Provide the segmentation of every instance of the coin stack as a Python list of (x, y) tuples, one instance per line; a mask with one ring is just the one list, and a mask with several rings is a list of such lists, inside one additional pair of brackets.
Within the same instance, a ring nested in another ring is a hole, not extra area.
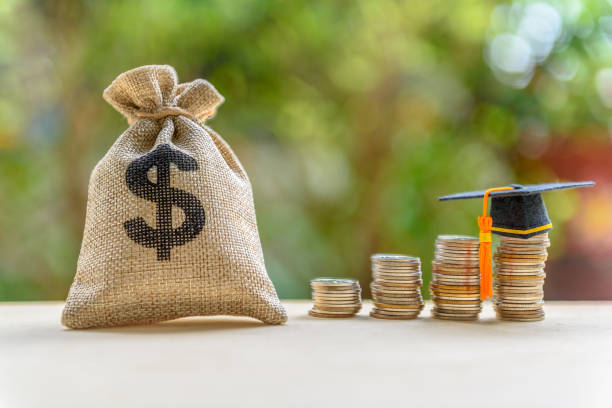
[(469, 236), (447, 235), (439, 235), (435, 243), (435, 257), (432, 263), (432, 281), (430, 285), (430, 291), (434, 305), (432, 316), (439, 319), (456, 320), (475, 320), (482, 309), (480, 297), (479, 242), (478, 238)]
[(312, 291), (313, 307), (308, 313), (314, 317), (335, 318), (352, 317), (361, 310), (361, 289), (358, 281), (350, 279), (324, 278), (317, 278), (310, 281)]
[(547, 249), (550, 245), (548, 234), (542, 234), (526, 239), (501, 236), (499, 245), (494, 257), (495, 262), (494, 277), (494, 303), (498, 318), (505, 320), (520, 321), (538, 321), (544, 319), (543, 303), (543, 288), (545, 276), (544, 268), (547, 257)]
[(392, 319), (399, 320), (416, 318), (424, 307), (423, 301), (420, 290), (422, 283), (421, 263), (418, 257), (388, 254), (376, 254), (371, 256), (373, 281), (370, 285), (374, 306), (370, 313), (372, 317), (383, 319)]

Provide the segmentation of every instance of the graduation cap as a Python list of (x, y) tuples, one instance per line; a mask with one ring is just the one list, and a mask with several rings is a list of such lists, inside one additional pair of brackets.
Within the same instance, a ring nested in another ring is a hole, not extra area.
[[(483, 215), (478, 217), (478, 223), (480, 230), (480, 248), (479, 253), (481, 280), (481, 299), (485, 299), (492, 295), (491, 261), (491, 249), (492, 233), (506, 236), (526, 239), (553, 229), (541, 193), (556, 190), (592, 186), (596, 183), (591, 181), (583, 182), (554, 183), (531, 185), (512, 184), (506, 187), (498, 187), (480, 191), (466, 192), (439, 197), (438, 200), (442, 201), (477, 198), (483, 198)], [(491, 209), (490, 216), (487, 215), (488, 197), (491, 197)]]

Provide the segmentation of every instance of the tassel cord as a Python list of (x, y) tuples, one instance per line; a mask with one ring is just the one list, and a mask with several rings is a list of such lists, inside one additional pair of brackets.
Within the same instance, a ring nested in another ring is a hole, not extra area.
[(479, 239), (480, 243), (479, 248), (480, 282), (480, 297), (482, 301), (492, 297), (492, 247), (492, 235), (491, 231), (493, 219), (487, 215), (488, 198), (491, 192), (500, 191), (512, 190), (514, 187), (498, 187), (486, 190), (483, 199), (483, 215), (478, 217), (478, 224), (480, 232)]

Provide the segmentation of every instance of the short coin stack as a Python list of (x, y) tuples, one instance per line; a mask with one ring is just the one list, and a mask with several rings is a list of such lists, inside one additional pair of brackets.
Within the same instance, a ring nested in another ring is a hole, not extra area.
[(361, 289), (358, 281), (350, 279), (324, 278), (317, 278), (310, 281), (312, 291), (313, 307), (308, 313), (314, 317), (335, 318), (352, 317), (361, 310)]
[(456, 320), (476, 320), (481, 310), (480, 289), (479, 250), (479, 241), (477, 237), (453, 235), (439, 235), (435, 243), (435, 258), (432, 262), (432, 281), (430, 285), (430, 291), (434, 305), (432, 316), (439, 319)]
[(500, 319), (518, 321), (536, 321), (544, 319), (543, 303), (543, 288), (545, 276), (544, 268), (547, 257), (547, 248), (550, 244), (547, 234), (542, 234), (526, 239), (501, 236), (499, 245), (494, 257), (495, 262), (494, 279), (494, 302), (497, 315)]
[(375, 254), (371, 256), (373, 281), (370, 285), (374, 306), (369, 316), (382, 319), (394, 319), (399, 320), (416, 318), (424, 307), (423, 301), (420, 290), (422, 283), (421, 263), (419, 258), (410, 256), (389, 254)]

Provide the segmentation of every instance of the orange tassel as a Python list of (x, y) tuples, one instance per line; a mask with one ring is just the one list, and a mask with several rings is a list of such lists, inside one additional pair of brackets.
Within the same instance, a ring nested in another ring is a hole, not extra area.
[(478, 217), (478, 223), (480, 231), (479, 239), (480, 243), (479, 250), (480, 280), (480, 296), (481, 300), (485, 300), (488, 298), (492, 297), (492, 258), (491, 254), (492, 236), (491, 229), (493, 219), (487, 215), (487, 208), (489, 193), (496, 191), (512, 190), (512, 187), (499, 187), (486, 190), (483, 199), (483, 215)]
[(484, 300), (491, 296), (492, 265), (491, 252), (491, 245), (492, 237), (491, 233), (492, 219), (490, 216), (478, 216), (478, 223), (480, 230), (479, 262), (480, 268), (480, 294), (481, 300)]

